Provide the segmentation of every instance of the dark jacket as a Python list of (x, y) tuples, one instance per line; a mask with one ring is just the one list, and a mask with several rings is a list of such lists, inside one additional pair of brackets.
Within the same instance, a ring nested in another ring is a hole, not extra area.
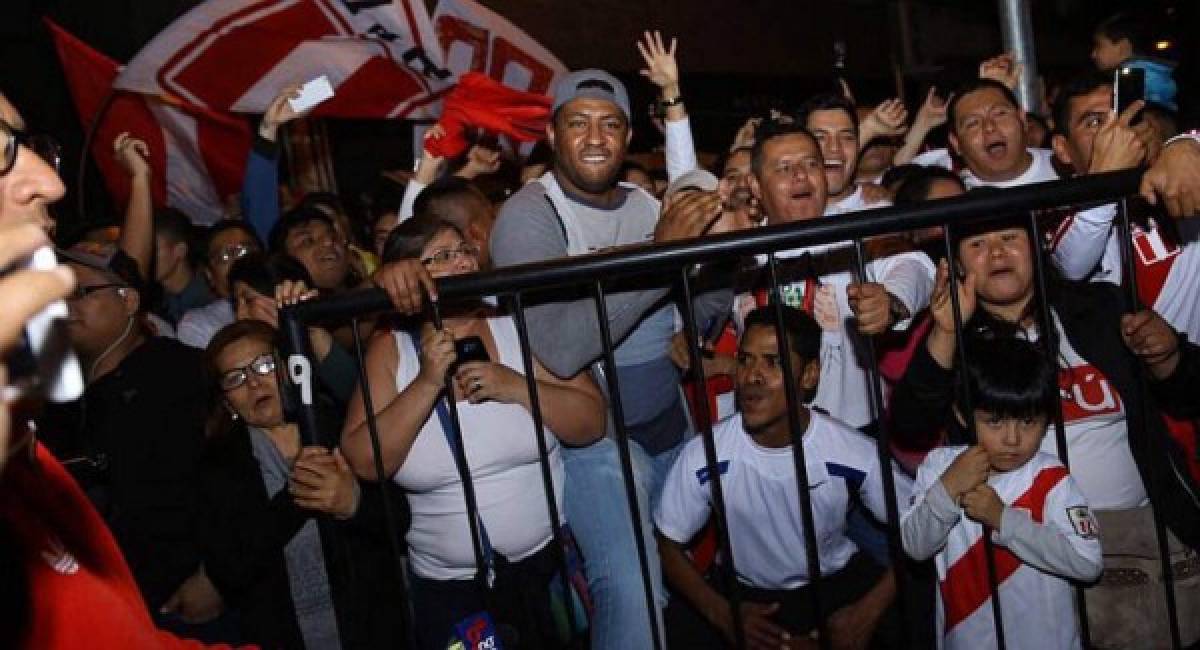
[(1178, 334), (1180, 338), (1180, 349), (1181, 357), (1175, 372), (1164, 380), (1151, 382), (1151, 389), (1163, 410), (1173, 417), (1186, 420), (1200, 418), (1200, 346), (1185, 340), (1183, 334)]
[[(1126, 347), (1120, 335), (1122, 295), (1119, 287), (1106, 283), (1077, 283), (1058, 279), (1050, 283), (1047, 295), (1051, 306), (1057, 314), (1069, 342), (1079, 355), (1105, 374), (1125, 404), (1130, 449), (1147, 492), (1169, 528), (1188, 546), (1200, 549), (1200, 490), (1190, 476), (1182, 450), (1167, 433), (1158, 399), (1167, 395), (1160, 388), (1149, 384), (1143, 400), (1140, 362)], [(908, 448), (929, 448), (933, 443), (932, 432), (946, 431), (949, 445), (970, 443), (969, 434), (951, 413), (956, 375), (954, 371), (941, 368), (928, 352), (926, 345), (919, 345), (903, 378), (893, 393), (891, 401), (892, 433), (899, 445)], [(983, 320), (977, 312), (966, 327), (970, 331)]]
[(207, 399), (204, 393), (205, 380), (199, 352), (168, 338), (149, 337), (122, 360), (118, 366), (88, 386), (81, 402), (50, 406), (41, 421), (47, 446), (64, 461), (106, 521), (125, 556), (149, 608), (154, 612), (200, 564), (197, 526), (199, 501), (198, 462), (204, 443), (204, 427)]
[[(386, 532), (381, 485), (360, 483), (361, 497), (357, 514), (345, 521), (303, 510), (294, 504), (286, 488), (269, 499), (245, 424), (209, 441), (202, 464), (202, 492), (205, 517), (203, 554), (207, 573), (230, 607), (239, 611), (245, 640), (259, 644), (266, 650), (304, 648), (293, 605), (283, 548), (312, 516), (317, 519), (343, 649), (365, 648), (393, 649), (405, 647), (402, 592)], [(410, 518), (404, 494), (390, 482), (382, 485), (389, 493), (401, 545)]]

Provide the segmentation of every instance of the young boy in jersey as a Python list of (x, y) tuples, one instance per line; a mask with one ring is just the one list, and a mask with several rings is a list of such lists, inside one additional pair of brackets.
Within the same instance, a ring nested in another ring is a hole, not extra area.
[[(739, 413), (717, 424), (713, 431), (736, 577), (740, 583), (742, 629), (749, 647), (817, 647), (810, 637), (818, 623), (809, 595), (811, 585), (790, 429), (781, 344), (777, 341), (773, 306), (749, 312), (738, 352), (735, 380)], [(846, 536), (847, 512), (853, 500), (859, 500), (878, 518), (886, 522), (887, 510), (878, 453), (874, 441), (838, 421), (803, 405), (815, 392), (820, 372), (818, 357), (821, 331), (815, 321), (801, 310), (785, 306), (783, 322), (799, 404), (798, 413), (821, 571), (820, 600), (833, 647), (886, 647), (898, 647), (898, 623), (890, 608), (896, 589), (891, 569), (882, 567)], [(667, 477), (655, 516), (664, 575), (675, 595), (665, 614), (670, 647), (723, 648), (735, 640), (733, 602), (722, 580), (708, 581), (684, 554), (683, 547), (706, 525), (712, 513), (712, 481), (700, 435), (687, 442)], [(906, 504), (911, 481), (897, 475), (897, 501)]]
[(941, 649), (996, 647), (997, 643), (984, 535), (990, 533), (1006, 644), (1010, 648), (1079, 648), (1081, 644), (1071, 581), (1092, 582), (1102, 573), (1102, 558), (1096, 525), (1084, 497), (1058, 457), (1038, 451), (1058, 395), (1055, 367), (1034, 344), (1013, 338), (1001, 338), (970, 345), (965, 394), (958, 399), (958, 414), (970, 403), (978, 444), (934, 449), (919, 467), (911, 507), (900, 519), (904, 549), (918, 561), (935, 555), (939, 582), (937, 618)]

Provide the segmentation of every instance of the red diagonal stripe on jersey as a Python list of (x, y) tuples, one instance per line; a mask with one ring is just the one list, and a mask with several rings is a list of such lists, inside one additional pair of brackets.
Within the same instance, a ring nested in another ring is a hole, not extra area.
[[(947, 571), (946, 579), (940, 585), (945, 615), (945, 630), (949, 631), (986, 603), (992, 597), (989, 586), (985, 543), (982, 537)], [(1034, 479), (1029, 489), (1009, 506), (1028, 510), (1035, 522), (1042, 523), (1046, 495), (1069, 473), (1063, 466), (1042, 469)], [(997, 584), (1001, 584), (1019, 568), (1021, 561), (1005, 548), (993, 547), (996, 570)]]
[[(214, 109), (227, 110), (303, 41), (315, 40), (340, 31), (314, 2), (302, 2), (242, 25), (230, 28), (205, 47), (195, 59), (170, 76), (169, 82), (200, 98)], [(193, 42), (198, 43), (206, 37), (206, 32)], [(171, 66), (164, 66), (163, 70), (171, 70)]]

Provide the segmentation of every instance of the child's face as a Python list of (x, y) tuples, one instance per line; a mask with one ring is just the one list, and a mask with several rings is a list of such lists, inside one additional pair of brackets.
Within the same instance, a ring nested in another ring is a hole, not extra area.
[(977, 409), (974, 415), (978, 443), (986, 451), (993, 470), (1000, 472), (1010, 471), (1024, 465), (1039, 449), (1047, 424), (1047, 419), (1044, 415), (1026, 419), (1022, 418), (1002, 417)]

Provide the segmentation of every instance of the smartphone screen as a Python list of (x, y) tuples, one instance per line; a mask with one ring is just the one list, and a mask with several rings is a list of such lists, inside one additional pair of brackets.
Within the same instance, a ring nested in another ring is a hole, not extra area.
[(1114, 109), (1118, 115), (1134, 102), (1144, 98), (1145, 88), (1145, 73), (1144, 69), (1128, 66), (1121, 66), (1115, 71), (1114, 88)]
[(456, 340), (455, 347), (457, 359), (455, 365), (476, 361), (490, 361), (489, 355), (481, 338), (477, 336), (472, 336)]

